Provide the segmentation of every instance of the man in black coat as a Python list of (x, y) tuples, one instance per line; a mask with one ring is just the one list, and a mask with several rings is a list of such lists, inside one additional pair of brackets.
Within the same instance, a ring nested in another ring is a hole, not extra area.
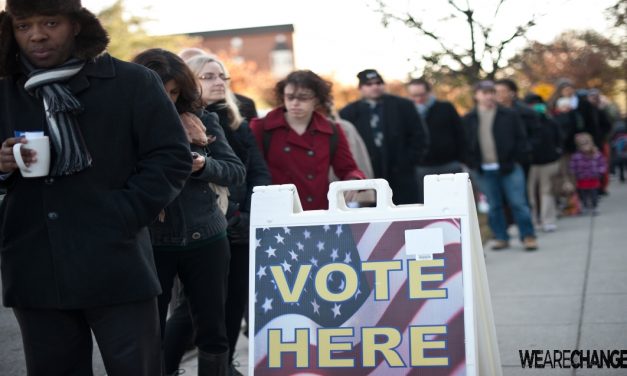
[(372, 164), (375, 177), (387, 179), (394, 193), (393, 200), (395, 204), (410, 204), (418, 202), (418, 189), (414, 171), (414, 167), (426, 154), (428, 147), (428, 136), (413, 103), (407, 99), (385, 93), (384, 81), (377, 71), (372, 69), (367, 69), (357, 74), (362, 99), (349, 104), (338, 112), (340, 117), (354, 124), (366, 145)]
[[(147, 226), (179, 192), (191, 171), (191, 154), (180, 120), (159, 79), (154, 73), (140, 66), (117, 60), (104, 53), (109, 38), (98, 20), (76, 0), (7, 0), (6, 11), (0, 13), (0, 78), (0, 174), (7, 194), (0, 208), (0, 256), (4, 306), (12, 307), (21, 328), (28, 372), (30, 376), (92, 375), (92, 332), (96, 337), (108, 375), (161, 375), (160, 338), (156, 297), (161, 291), (155, 268)], [(43, 133), (50, 138), (51, 172), (43, 177), (23, 177), (13, 156), (13, 145), (23, 143), (22, 156), (27, 164), (36, 163), (37, 156), (24, 138), (14, 136), (21, 131)]]
[(490, 81), (481, 81), (474, 86), (475, 108), (463, 117), (463, 123), (466, 128), (468, 137), (468, 153), (467, 162), (479, 184), (479, 188), (487, 196), (489, 207), (489, 224), (495, 238), (492, 249), (499, 250), (509, 247), (509, 237), (503, 207), (504, 199), (508, 203), (519, 230), (519, 235), (525, 250), (534, 250), (538, 247), (527, 201), (525, 178), (520, 163), (528, 161), (529, 151), (525, 129), (517, 113), (496, 104), (494, 83)]
[[(532, 135), (534, 130), (538, 129), (540, 126), (540, 118), (537, 113), (521, 102), (518, 96), (518, 85), (512, 79), (501, 79), (496, 81), (495, 82), (495, 86), (496, 100), (499, 105), (510, 109), (517, 113), (520, 117), (525, 127), (525, 130), (528, 136)], [(525, 173), (525, 177), (528, 177), (528, 173), (530, 166), (530, 159), (521, 164)]]
[(416, 173), (418, 184), (419, 202), (423, 202), (424, 189), (423, 180), (426, 175), (437, 174), (457, 173), (462, 172), (462, 164), (465, 157), (466, 143), (466, 138), (459, 114), (450, 102), (437, 100), (433, 94), (431, 84), (423, 78), (411, 80), (406, 86), (409, 97), (413, 101), (420, 116), (428, 131), (430, 146), (428, 152), (416, 169)]

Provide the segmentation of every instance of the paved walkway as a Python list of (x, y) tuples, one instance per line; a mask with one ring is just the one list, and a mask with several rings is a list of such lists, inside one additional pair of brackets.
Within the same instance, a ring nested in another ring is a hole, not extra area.
[[(600, 216), (568, 218), (560, 219), (558, 232), (539, 235), (540, 251), (526, 253), (515, 240), (511, 249), (497, 252), (491, 251), (486, 247), (486, 259), (504, 373), (507, 376), (530, 375), (559, 375), (580, 376), (627, 375), (627, 370), (569, 369), (553, 369), (533, 370), (521, 368), (518, 350), (530, 349), (554, 350), (593, 349), (627, 349), (627, 246), (623, 240), (627, 234), (627, 185), (612, 181), (610, 195), (600, 203)], [(23, 357), (18, 329), (11, 311), (0, 307), (0, 376), (24, 376)], [(240, 341), (236, 356), (242, 372), (246, 375), (247, 355), (247, 343), (243, 336)], [(184, 362), (185, 375), (195, 375), (195, 357), (190, 353)], [(103, 375), (102, 365), (96, 355), (96, 375)]]
[(610, 195), (600, 202), (600, 216), (573, 217), (560, 219), (558, 232), (539, 235), (540, 250), (534, 253), (525, 252), (520, 245), (514, 243), (511, 250), (497, 252), (486, 249), (486, 260), (504, 375), (572, 375), (580, 376), (613, 375), (627, 375), (627, 370), (571, 369), (551, 369), (537, 370), (521, 369), (518, 349), (564, 350), (627, 349), (627, 247), (625, 240), (627, 233), (627, 185), (613, 181), (610, 190)]

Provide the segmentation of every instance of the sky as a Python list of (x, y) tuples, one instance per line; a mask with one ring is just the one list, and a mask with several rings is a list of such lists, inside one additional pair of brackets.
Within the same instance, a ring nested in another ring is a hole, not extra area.
[[(398, 23), (392, 23), (387, 29), (382, 25), (380, 15), (375, 12), (375, 0), (225, 0), (221, 1), (183, 0), (124, 0), (129, 13), (149, 17), (154, 20), (146, 25), (150, 33), (157, 34), (171, 34), (284, 24), (293, 24), (295, 29), (294, 37), (295, 63), (297, 69), (310, 69), (320, 74), (329, 75), (340, 81), (347, 83), (356, 82), (356, 72), (366, 68), (375, 68), (387, 79), (406, 79), (408, 75), (421, 65), (420, 56), (436, 48), (432, 42)], [(492, 18), (498, 0), (455, 0), (463, 7), (468, 1), (484, 22), (494, 24), (494, 34), (500, 37), (512, 34), (515, 26), (525, 21), (534, 14), (539, 16), (537, 24), (528, 34), (529, 39), (548, 42), (564, 30), (590, 28), (603, 32), (608, 25), (602, 12), (616, 0), (509, 0), (503, 5), (497, 18)], [(387, 0), (386, 3), (401, 11), (409, 10), (440, 34), (447, 46), (463, 43), (469, 35), (464, 25), (437, 22), (447, 16), (449, 8), (445, 0)], [(83, 0), (83, 5), (94, 12), (112, 4), (114, 0)], [(511, 46), (510, 55), (523, 46), (526, 41), (522, 40)]]

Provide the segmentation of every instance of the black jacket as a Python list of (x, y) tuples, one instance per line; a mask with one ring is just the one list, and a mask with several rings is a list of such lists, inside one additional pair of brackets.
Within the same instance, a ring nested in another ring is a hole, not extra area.
[[(530, 154), (530, 150), (524, 126), (518, 114), (510, 109), (498, 106), (496, 112), (492, 129), (501, 173), (506, 174), (510, 173), (513, 169), (516, 163), (524, 164), (529, 162)], [(470, 168), (480, 170), (482, 162), (482, 156), (479, 141), (479, 124), (478, 113), (476, 108), (463, 117), (463, 123), (467, 131), (468, 138), (467, 163)]]
[(370, 106), (366, 101), (361, 100), (350, 103), (339, 112), (340, 117), (354, 124), (368, 149), (376, 178), (387, 179), (393, 191), (393, 201), (397, 204), (406, 204), (418, 202), (418, 190), (413, 168), (423, 159), (428, 149), (429, 141), (426, 129), (423, 125), (413, 102), (401, 97), (385, 94), (380, 100), (382, 104), (382, 121), (384, 136), (384, 141), (380, 158), (374, 142), (372, 129), (370, 123)]
[[(531, 142), (531, 135), (536, 128), (540, 127), (540, 119), (539, 114), (522, 102), (518, 100), (515, 100), (513, 106), (510, 108), (517, 113), (520, 117), (524, 126), (526, 133), (528, 137), (528, 141)], [(526, 159), (528, 161), (522, 164), (527, 164), (531, 163), (531, 157)], [(532, 146), (529, 142), (529, 150), (532, 150)]]
[(238, 108), (242, 116), (248, 121), (254, 118), (258, 118), (258, 115), (255, 102), (250, 98), (240, 94), (234, 94), (238, 102)]
[(531, 164), (540, 165), (554, 162), (559, 159), (562, 153), (564, 138), (560, 128), (557, 122), (543, 114), (539, 116), (540, 121), (537, 127), (531, 130), (529, 137), (532, 153)]
[(440, 165), (455, 161), (462, 162), (466, 155), (466, 135), (459, 115), (454, 107), (450, 102), (444, 101), (435, 101), (427, 111), (425, 118), (428, 131), (430, 144), (429, 149), (421, 165), (430, 166)]
[(231, 135), (229, 142), (234, 149), (242, 149), (237, 154), (240, 159), (244, 164), (246, 171), (246, 182), (239, 184), (233, 184), (229, 185), (229, 208), (227, 212), (227, 219), (229, 222), (229, 236), (232, 241), (242, 241), (247, 242), (249, 234), (249, 217), (253, 188), (256, 186), (271, 185), (271, 176), (264, 158), (257, 145), (256, 141), (247, 121), (243, 121), (237, 130), (233, 131), (230, 127), (226, 109), (222, 106), (218, 105), (212, 105), (207, 108), (213, 110), (220, 117), (220, 124), (225, 133)]
[(186, 246), (195, 241), (202, 241), (224, 232), (227, 227), (227, 222), (217, 203), (217, 196), (210, 187), (209, 183), (225, 186), (240, 184), (244, 183), (245, 173), (245, 167), (228, 144), (221, 126), (218, 122), (218, 116), (212, 113), (203, 112), (200, 117), (206, 128), (206, 132), (216, 137), (215, 141), (206, 146), (191, 145), (191, 150), (200, 154), (205, 157), (205, 167), (191, 174), (179, 196), (169, 205), (165, 208), (163, 218), (152, 223), (150, 227), (151, 239), (154, 246)]
[[(70, 176), (50, 178), (22, 178), (17, 170), (3, 183), (9, 190), (0, 208), (0, 256), (4, 305), (18, 307), (64, 309), (93, 307), (149, 299), (158, 295), (161, 291), (155, 268), (147, 225), (153, 221), (162, 209), (178, 195), (191, 171), (191, 153), (179, 117), (158, 76), (146, 68), (104, 55), (87, 64), (69, 83), (70, 88), (85, 109), (77, 118), (87, 147), (93, 159), (93, 166)], [(14, 130), (45, 131), (44, 111), (41, 100), (30, 95), (23, 89), (24, 77), (19, 75), (0, 80), (0, 140), (12, 137)]]

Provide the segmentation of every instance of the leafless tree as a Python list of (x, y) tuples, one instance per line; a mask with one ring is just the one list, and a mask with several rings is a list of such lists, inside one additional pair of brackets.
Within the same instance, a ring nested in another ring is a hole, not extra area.
[(478, 20), (476, 9), (471, 5), (470, 0), (466, 0), (464, 5), (460, 5), (461, 1), (457, 0), (447, 0), (450, 15), (436, 21), (444, 27), (462, 22), (467, 26), (458, 32), (466, 34), (466, 42), (461, 45), (453, 45), (443, 37), (441, 32), (437, 32), (431, 21), (427, 17), (431, 15), (427, 12), (417, 17), (409, 11), (392, 11), (386, 0), (376, 0), (377, 7), (376, 11), (381, 14), (383, 24), (387, 27), (392, 22), (399, 22), (416, 31), (420, 35), (429, 39), (438, 45), (438, 49), (422, 56), (425, 63), (425, 69), (426, 73), (451, 75), (468, 83), (481, 79), (493, 79), (502, 66), (506, 59), (505, 53), (512, 42), (525, 36), (529, 29), (535, 26), (538, 15), (534, 15), (517, 25), (512, 25), (511, 31), (507, 36), (500, 38), (495, 37), (494, 27), (501, 11), (507, 0), (501, 0), (497, 2), (490, 22)]

